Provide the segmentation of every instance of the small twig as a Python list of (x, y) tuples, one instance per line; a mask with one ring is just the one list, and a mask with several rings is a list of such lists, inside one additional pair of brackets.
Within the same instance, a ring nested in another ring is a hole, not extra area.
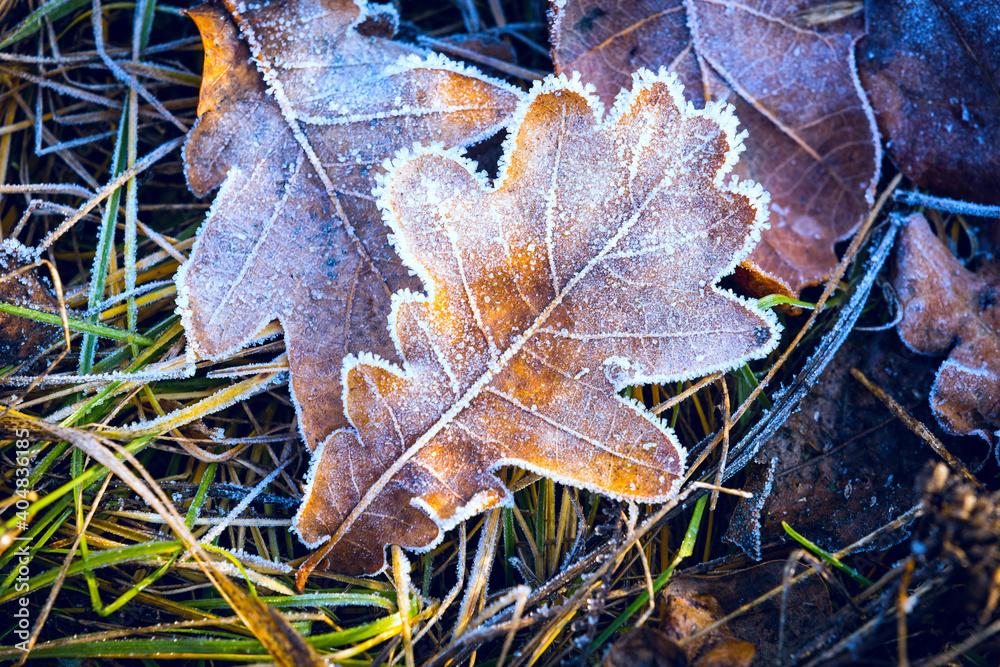
[[(729, 451), (730, 441), (730, 430), (731, 426), (730, 413), (731, 409), (728, 389), (728, 385), (725, 378), (721, 378), (721, 383), (723, 395), (723, 443), (717, 470), (715, 485), (721, 487), (724, 480), (724, 475)], [(719, 495), (719, 490), (714, 490), (711, 497), (710, 510), (715, 511)]]
[(888, 523), (872, 531), (872, 532), (833, 554), (836, 558), (841, 559), (854, 552), (862, 549), (879, 537), (885, 534), (898, 529), (908, 524), (917, 518), (923, 515), (924, 508), (922, 503), (919, 503), (906, 512)]
[(852, 367), (850, 371), (853, 377), (859, 381), (872, 393), (888, 407), (891, 412), (926, 443), (954, 469), (980, 490), (984, 490), (983, 486), (971, 471), (960, 461), (950, 453), (940, 441), (923, 424), (912, 417), (909, 413), (881, 388), (873, 383), (857, 368)]
[(1000, 216), (1000, 206), (983, 205), (949, 198), (937, 197), (914, 191), (899, 191), (894, 196), (895, 200), (907, 204), (927, 207), (954, 213), (992, 218)]
[(681, 393), (655, 406), (650, 410), (655, 416), (672, 407), (691, 395), (698, 392), (705, 386), (720, 379), (723, 374), (719, 371), (703, 378)]
[(410, 566), (401, 549), (398, 545), (392, 545), (391, 549), (392, 557), (392, 570), (396, 591), (401, 630), (403, 640), (405, 661), (406, 667), (415, 667), (415, 663), (409, 615), (410, 609), (410, 583), (409, 578)]

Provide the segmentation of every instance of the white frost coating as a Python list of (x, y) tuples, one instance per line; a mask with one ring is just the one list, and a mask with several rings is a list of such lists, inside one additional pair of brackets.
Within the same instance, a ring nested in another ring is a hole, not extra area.
[[(998, 375), (990, 369), (979, 369), (967, 366), (948, 357), (939, 367), (936, 373), (934, 382), (928, 398), (929, 403), (934, 409), (932, 410), (939, 425), (947, 432), (957, 435), (976, 435), (982, 438), (988, 443), (993, 441), (995, 434), (988, 431), (983, 428), (976, 429), (967, 433), (961, 433), (956, 431), (944, 421), (936, 406), (936, 401), (943, 375), (947, 372), (987, 379), (995, 383)], [(994, 452), (995, 458), (1000, 462), (1000, 442), (998, 442)]]
[[(320, 443), (311, 454), (310, 463), (305, 480), (303, 494), (303, 498), (311, 498), (313, 494), (313, 487), (326, 445), (335, 437), (345, 431), (337, 430)], [(301, 502), (292, 520), (290, 530), (305, 546), (311, 549), (316, 549), (330, 540), (330, 535), (324, 535), (317, 541), (308, 541), (299, 529), (299, 522), (304, 511), (307, 506), (307, 502)]]
[(31, 248), (24, 245), (17, 240), (12, 238), (8, 238), (0, 241), (0, 249), (5, 254), (12, 257), (20, 263), (25, 264), (31, 263), (38, 259), (38, 250)]
[(881, 166), (883, 158), (882, 142), (874, 112), (859, 77), (856, 62), (856, 46), (861, 37), (857, 37), (848, 51), (849, 65), (848, 69), (863, 110), (868, 121), (875, 150), (875, 170), (872, 178), (865, 191), (865, 200), (869, 206), (874, 205), (874, 194), (881, 175)]
[[(249, 387), (244, 391), (235, 395), (213, 408), (213, 412), (222, 410), (270, 388), (287, 380), (287, 372), (276, 372), (272, 377), (256, 385)], [(186, 410), (192, 410), (192, 405), (185, 408), (181, 408), (149, 421), (141, 422), (122, 428), (123, 431), (145, 431), (151, 429), (156, 429), (163, 425), (170, 423), (175, 417)], [(194, 406), (211, 399), (211, 397), (200, 402)], [(128, 381), (129, 377), (126, 373), (124, 380)], [(192, 412), (197, 414), (197, 409)]]
[[(273, 591), (282, 595), (296, 595), (296, 592), (273, 578), (264, 575), (251, 568), (242, 571), (229, 560), (212, 560), (212, 568), (219, 572), (241, 580), (245, 575), (254, 585)], [(187, 563), (181, 562), (176, 566), (189, 569), (200, 568), (200, 566), (193, 563)], [(278, 570), (277, 564), (261, 559), (264, 564), (262, 567)], [(222, 549), (232, 554), (242, 561), (238, 555), (228, 550)], [(154, 561), (157, 565), (162, 564)]]
[[(198, 337), (190, 334), (195, 330), (194, 322), (195, 314), (190, 301), (190, 289), (187, 281), (189, 272), (200, 256), (199, 249), (205, 242), (205, 231), (211, 228), (213, 219), (241, 187), (247, 187), (247, 179), (239, 167), (233, 166), (229, 170), (203, 222), (197, 230), (195, 240), (188, 258), (179, 268), (175, 276), (177, 291), (175, 312), (180, 316), (182, 326), (187, 335), (186, 357), (192, 368), (198, 360), (219, 361), (235, 354), (257, 340), (273, 319), (281, 319), (279, 312), (261, 311), (257, 320), (249, 329), (253, 334), (244, 338), (235, 339), (234, 344), (213, 354), (209, 354), (199, 343)], [(301, 425), (304, 421), (302, 402), (296, 397), (295, 382), (289, 382), (289, 394), (295, 411), (297, 423)], [(244, 269), (253, 261), (249, 258), (244, 265)], [(234, 282), (231, 288), (235, 288), (240, 283)], [(185, 160), (185, 170), (189, 163)], [(255, 248), (261, 244), (259, 240)]]
[[(157, 370), (133, 373), (117, 371), (105, 373), (78, 375), (74, 374), (59, 374), (47, 375), (39, 381), (39, 386), (84, 383), (100, 383), (105, 384), (117, 382), (149, 383), (163, 380), (189, 378), (193, 376), (196, 370), (196, 365), (185, 363), (177, 368), (166, 367), (162, 370)], [(1, 383), (16, 386), (25, 386), (39, 379), (33, 376), (12, 376), (3, 379)]]
[[(514, 151), (527, 114), (535, 99), (541, 95), (564, 91), (578, 94), (585, 100), (589, 108), (593, 111), (595, 119), (600, 120), (604, 114), (604, 105), (597, 95), (592, 84), (583, 84), (579, 72), (574, 72), (569, 78), (564, 74), (548, 76), (544, 79), (534, 81), (528, 95), (519, 101), (509, 124), (510, 131), (504, 141), (498, 167), (498, 177), (491, 191), (499, 190), (506, 182), (508, 171), (508, 160)], [(606, 128), (607, 124), (594, 128), (599, 131)]]
[[(86, 318), (94, 315), (98, 315), (105, 310), (116, 304), (126, 300), (154, 290), (174, 284), (173, 280), (162, 280), (143, 284), (132, 289), (118, 294), (110, 298), (100, 302), (94, 307), (81, 312), (74, 312), (74, 315), (79, 318)], [(165, 294), (145, 303), (152, 303), (169, 296), (169, 294)], [(68, 302), (70, 299), (70, 295), (65, 295)]]
[(427, 52), (425, 56), (411, 54), (400, 57), (397, 61), (386, 66), (381, 73), (381, 77), (388, 77), (418, 69), (436, 69), (448, 71), (485, 82), (519, 96), (524, 95), (522, 90), (503, 80), (485, 74), (473, 66), (453, 60), (441, 54), (434, 52)]
[(249, 493), (226, 515), (225, 520), (203, 536), (198, 542), (202, 544), (209, 544), (219, 536), (227, 528), (231, 521), (236, 519), (248, 508), (255, 498), (263, 492), (266, 488), (278, 475), (287, 465), (290, 461), (286, 460), (273, 470), (266, 477), (253, 487)]
[[(388, 77), (420, 69), (447, 71), (484, 82), (523, 99), (524, 95), (522, 90), (503, 80), (485, 74), (478, 69), (470, 65), (452, 60), (436, 52), (430, 52), (424, 57), (414, 54), (400, 57), (396, 62), (389, 65), (381, 73), (381, 77)], [(476, 135), (465, 141), (463, 145), (474, 145), (486, 139), (505, 127), (516, 126), (513, 117), (506, 117), (499, 122), (486, 128)]]
[[(443, 540), (446, 533), (456, 526), (488, 509), (499, 507), (514, 507), (513, 495), (505, 489), (500, 501), (493, 502), (494, 495), (489, 491), (484, 491), (474, 494), (467, 504), (457, 509), (451, 518), (447, 519), (440, 517), (431, 505), (421, 497), (411, 498), (410, 504), (424, 511), (438, 527), (438, 534), (434, 540), (423, 547), (411, 548), (410, 550), (416, 553), (426, 553), (437, 547)], [(491, 472), (497, 471), (502, 466), (495, 466), (491, 468)]]
[[(199, 253), (199, 248), (204, 242), (204, 233), (210, 226), (212, 219), (233, 195), (238, 183), (242, 182), (242, 170), (234, 165), (229, 170), (203, 222), (197, 229), (195, 239), (188, 260), (179, 267), (175, 279), (177, 290), (175, 313), (180, 315), (182, 326), (187, 333), (193, 330), (195, 314), (191, 306), (187, 275)], [(189, 335), (187, 339), (186, 355), (191, 364), (201, 359), (217, 361), (230, 356), (242, 349), (244, 345), (242, 341), (228, 349), (222, 351), (215, 355), (209, 355), (198, 343), (197, 338)], [(266, 315), (253, 329), (258, 334), (271, 320)], [(189, 164), (185, 159), (185, 165)]]
[(550, 0), (549, 7), (547, 14), (549, 20), (551, 36), (549, 41), (553, 46), (553, 53), (555, 54), (562, 40), (562, 25), (565, 12), (565, 8), (567, 0)]
[(359, 9), (358, 15), (352, 23), (348, 25), (347, 30), (354, 30), (369, 18), (384, 14), (391, 15), (394, 19), (394, 26), (398, 27), (400, 20), (398, 12), (395, 6), (390, 3), (370, 3), (366, 0), (354, 0), (354, 3)]
[(266, 362), (247, 364), (239, 366), (229, 367), (215, 371), (210, 371), (205, 376), (212, 379), (221, 378), (239, 377), (249, 375), (254, 375), (264, 372), (281, 372), (289, 370), (287, 362), (281, 359), (286, 355), (282, 355), (270, 362)]
[(272, 569), (284, 574), (288, 574), (294, 571), (292, 567), (284, 563), (268, 560), (258, 555), (248, 553), (242, 549), (236, 550), (221, 548), (238, 559), (243, 564), (262, 569)]

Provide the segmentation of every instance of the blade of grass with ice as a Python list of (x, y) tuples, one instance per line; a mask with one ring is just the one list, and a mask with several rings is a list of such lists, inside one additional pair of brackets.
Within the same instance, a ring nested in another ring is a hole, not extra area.
[[(96, 309), (103, 299), (111, 252), (114, 252), (114, 233), (121, 188), (116, 188), (109, 196), (102, 218), (97, 245), (91, 271), (91, 280), (88, 301), (88, 309)], [(128, 106), (123, 109), (119, 124), (111, 168), (112, 178), (117, 178), (124, 169), (125, 155), (124, 133), (128, 118)], [(97, 341), (96, 335), (86, 334), (81, 344), (79, 360), (79, 371), (81, 375), (91, 373)], [(88, 317), (90, 322), (97, 323), (97, 314)]]

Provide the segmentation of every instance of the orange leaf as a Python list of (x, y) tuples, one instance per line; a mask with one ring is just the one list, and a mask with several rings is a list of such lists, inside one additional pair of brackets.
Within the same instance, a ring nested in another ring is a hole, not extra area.
[(640, 71), (633, 88), (605, 118), (598, 99), (576, 79), (552, 78), (536, 85), (516, 113), (497, 182), (491, 185), (458, 151), (418, 147), (394, 160), (377, 190), (398, 253), (422, 280), (427, 295), (406, 291), (394, 295), (390, 326), (402, 366), (367, 353), (344, 362), (345, 408), (352, 428), (337, 431), (316, 453), (306, 496), (294, 523), (304, 542), (321, 548), (299, 572), (299, 584), (317, 564), (340, 571), (373, 572), (385, 567), (385, 544), (425, 550), (441, 539), (443, 531), (483, 509), (512, 502), (509, 492), (492, 473), (503, 465), (516, 465), (563, 482), (614, 497), (660, 503), (678, 493), (686, 454), (673, 432), (640, 405), (616, 393), (629, 384), (674, 381), (733, 367), (766, 354), (777, 345), (779, 327), (774, 316), (717, 285), (751, 250), (765, 221), (767, 196), (754, 182), (725, 180), (742, 147), (731, 110), (717, 103), (699, 112), (684, 103), (682, 88), (671, 74)]
[(293, 394), (304, 439), (312, 448), (343, 423), (339, 369), (345, 355), (366, 348), (393, 359), (394, 351), (384, 325), (393, 291), (418, 285), (388, 246), (383, 225), (370, 193), (380, 163), (400, 148), (423, 140), (463, 146), (490, 135), (507, 123), (521, 92), (471, 69), (379, 36), (393, 30), (395, 17), (390, 8), (345, 0), (281, 0), (249, 4), (205, 4), (189, 11), (202, 33), (206, 56), (198, 120), (185, 145), (186, 176), (191, 189), (199, 196), (222, 184), (190, 259), (178, 273), (179, 304), (192, 356), (219, 359), (241, 348), (272, 320), (279, 319), (285, 331)]

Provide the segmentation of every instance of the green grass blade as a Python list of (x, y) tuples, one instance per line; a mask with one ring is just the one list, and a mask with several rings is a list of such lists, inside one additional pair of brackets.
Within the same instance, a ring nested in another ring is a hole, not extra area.
[[(291, 607), (314, 608), (345, 606), (378, 607), (394, 613), (396, 609), (394, 592), (376, 593), (324, 593), (320, 592), (289, 596), (282, 596), (260, 597), (262, 601), (273, 607), (280, 608)], [(187, 607), (203, 609), (213, 609), (228, 608), (228, 603), (221, 597), (201, 600), (189, 601), (185, 603)]]
[[(110, 261), (110, 256), (114, 249), (115, 224), (117, 217), (121, 189), (119, 188), (110, 194), (102, 217), (97, 246), (91, 272), (91, 280), (88, 298), (88, 308), (95, 309), (101, 302), (105, 292), (105, 284)], [(111, 168), (111, 180), (117, 178), (125, 168), (125, 130), (128, 118), (128, 105), (123, 108), (119, 124)], [(97, 340), (95, 335), (85, 335), (82, 342), (79, 359), (79, 374), (87, 374), (91, 372)], [(94, 324), (97, 320), (97, 313), (87, 318)]]
[(823, 549), (800, 534), (788, 525), (786, 522), (782, 521), (782, 525), (786, 533), (798, 542), (809, 551), (833, 567), (847, 574), (858, 583), (866, 587), (871, 587), (874, 583), (862, 575), (852, 568), (843, 563), (833, 554)]
[(44, 17), (48, 16), (53, 21), (58, 19), (86, 5), (90, 4), (91, 0), (50, 0), (29, 15), (0, 42), (0, 50), (39, 31), (42, 25)]
[(814, 309), (816, 304), (793, 299), (784, 295), (778, 294), (770, 294), (758, 300), (757, 306), (762, 309), (768, 309), (773, 308), (779, 305), (790, 305), (801, 308), (810, 310)]
[[(53, 508), (40, 520), (29, 527), (20, 537), (29, 544), (28, 555), (32, 560), (37, 552), (42, 549), (52, 535), (72, 513), (71, 509), (57, 507)], [(19, 572), (19, 568), (13, 566), (10, 572), (0, 587), (0, 596), (4, 595), (15, 580)], [(0, 561), (0, 570), (15, 556), (20, 557), (19, 549), (13, 547), (8, 549)]]
[[(153, 340), (141, 335), (99, 324), (92, 323), (78, 318), (69, 317), (68, 320), (70, 329), (129, 343), (137, 343), (148, 346), (153, 344)], [(62, 320), (58, 315), (6, 303), (0, 302), (0, 312), (7, 313), (58, 326), (62, 325)]]
[[(104, 550), (95, 552), (88, 557), (77, 560), (68, 568), (67, 577), (72, 576), (103, 567), (119, 564), (133, 560), (148, 559), (160, 556), (172, 554), (183, 548), (179, 541), (165, 541), (148, 543)], [(29, 590), (36, 591), (53, 583), (59, 575), (62, 566), (51, 569), (28, 580)], [(16, 592), (9, 592), (0, 598), (0, 604), (20, 594)]]
[(157, 5), (156, 0), (141, 0), (137, 5), (136, 10), (141, 13), (137, 20), (139, 39), (139, 49), (143, 50), (147, 48), (153, 23), (153, 19)]

